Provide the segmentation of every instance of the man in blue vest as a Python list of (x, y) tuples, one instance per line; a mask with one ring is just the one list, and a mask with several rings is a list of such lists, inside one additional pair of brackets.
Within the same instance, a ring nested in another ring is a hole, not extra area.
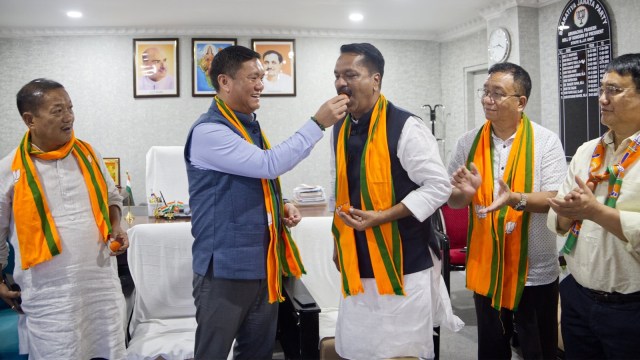
[(187, 168), (192, 215), (194, 290), (197, 326), (195, 349), (195, 359), (226, 359), (235, 337), (234, 359), (271, 359), (276, 333), (278, 302), (281, 298), (278, 280), (282, 258), (286, 269), (296, 269), (299, 264), (285, 261), (293, 257), (278, 258), (278, 252), (290, 252), (294, 246), (284, 226), (295, 226), (300, 220), (300, 212), (291, 204), (283, 205), (278, 178), (308, 156), (312, 148), (323, 137), (323, 131), (345, 116), (347, 99), (345, 95), (336, 96), (324, 103), (310, 120), (306, 121), (297, 132), (283, 142), (271, 148), (261, 129), (254, 112), (260, 107), (260, 96), (264, 88), (263, 79), (265, 72), (260, 60), (260, 54), (242, 46), (231, 46), (217, 53), (212, 62), (209, 74), (217, 94), (209, 110), (196, 121), (189, 133), (185, 147), (185, 159)]

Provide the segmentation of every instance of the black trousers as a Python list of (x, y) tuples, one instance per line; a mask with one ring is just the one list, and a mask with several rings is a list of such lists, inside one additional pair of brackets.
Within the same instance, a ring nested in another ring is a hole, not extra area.
[(597, 301), (590, 295), (589, 291), (578, 284), (572, 276), (567, 276), (560, 285), (561, 300), (561, 323), (566, 359), (640, 359), (640, 301), (635, 301), (624, 303), (608, 303)]
[(194, 287), (193, 292), (196, 311), (197, 328), (195, 338), (195, 360), (226, 360), (235, 337), (236, 343), (233, 350), (235, 360), (263, 360), (272, 359), (273, 349), (275, 343), (278, 311), (278, 303), (268, 304), (268, 297), (267, 280), (236, 280), (213, 278), (211, 265), (205, 277), (194, 273), (193, 283)]
[(474, 300), (478, 325), (478, 359), (510, 359), (512, 355), (510, 341), (513, 334), (515, 322), (519, 342), (524, 359), (556, 359), (557, 351), (558, 327), (557, 315), (558, 305), (558, 279), (549, 284), (538, 286), (525, 286), (518, 308), (515, 312), (503, 308), (499, 311), (492, 307), (490, 298), (474, 293)]

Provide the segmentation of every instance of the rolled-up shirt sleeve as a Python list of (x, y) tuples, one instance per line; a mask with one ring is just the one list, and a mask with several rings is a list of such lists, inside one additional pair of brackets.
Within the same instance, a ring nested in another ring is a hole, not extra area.
[(415, 117), (410, 117), (405, 123), (399, 140), (397, 152), (401, 165), (407, 172), (410, 179), (420, 187), (412, 191), (401, 201), (411, 212), (416, 219), (423, 221), (430, 216), (447, 201), (451, 193), (451, 187), (448, 174), (439, 155), (439, 149), (437, 141), (422, 121)]
[(287, 172), (309, 155), (313, 147), (322, 137), (323, 133), (314, 121), (308, 120), (302, 127), (286, 140), (268, 150), (263, 149), (248, 142), (223, 124), (213, 123), (204, 123), (197, 126), (193, 129), (190, 157), (191, 164), (200, 169), (214, 170), (235, 175), (266, 179), (273, 179)]
[(640, 213), (632, 211), (620, 211), (620, 220), (623, 233), (629, 243), (627, 245), (626, 249), (631, 252), (640, 253)]

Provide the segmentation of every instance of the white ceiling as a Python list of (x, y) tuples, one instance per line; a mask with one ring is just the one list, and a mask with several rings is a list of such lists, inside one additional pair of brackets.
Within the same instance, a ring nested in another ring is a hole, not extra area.
[[(186, 31), (214, 29), (231, 34), (238, 32), (242, 34), (252, 30), (264, 33), (265, 29), (275, 35), (312, 33), (316, 36), (326, 33), (359, 34), (367, 36), (415, 39), (436, 39), (460, 28), (486, 25), (484, 18), (490, 13), (516, 4), (537, 7), (556, 0), (317, 0), (272, 0), (268, 1), (250, 0), (159, 0), (151, 1), (129, 0), (0, 0), (0, 35), (10, 33), (28, 33), (38, 29), (49, 29), (81, 32), (99, 29), (130, 29), (124, 31), (138, 31), (142, 29), (172, 29)], [(351, 23), (347, 17), (352, 11), (364, 14), (364, 20), (359, 23)], [(80, 11), (85, 15), (80, 19), (67, 18), (66, 12), (70, 10)]]

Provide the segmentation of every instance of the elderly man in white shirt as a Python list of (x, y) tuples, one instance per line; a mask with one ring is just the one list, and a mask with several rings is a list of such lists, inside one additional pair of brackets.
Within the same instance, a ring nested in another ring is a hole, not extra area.
[(0, 161), (0, 265), (5, 266), (7, 262), (6, 241), (10, 240), (15, 250), (14, 278), (21, 291), (9, 291), (4, 284), (0, 284), (0, 298), (17, 306), (15, 301), (18, 296), (22, 297), (22, 313), (19, 320), (20, 354), (29, 354), (29, 359), (123, 359), (125, 355), (125, 343), (123, 322), (125, 302), (117, 272), (115, 255), (123, 253), (128, 246), (127, 236), (120, 225), (122, 199), (99, 154), (87, 143), (75, 138), (73, 131), (74, 117), (71, 100), (62, 84), (46, 79), (36, 79), (26, 85), (18, 92), (17, 101), (20, 113), (28, 129), (18, 149)]

